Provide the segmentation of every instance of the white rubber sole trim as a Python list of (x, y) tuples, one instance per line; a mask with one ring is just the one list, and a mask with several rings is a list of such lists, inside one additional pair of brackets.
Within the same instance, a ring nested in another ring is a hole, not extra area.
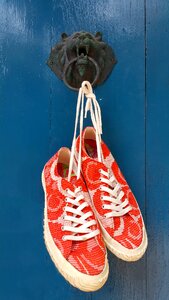
[(104, 240), (108, 249), (119, 258), (126, 261), (131, 262), (139, 260), (144, 254), (147, 248), (148, 244), (147, 234), (146, 233), (145, 227), (143, 224), (143, 238), (142, 242), (139, 247), (138, 247), (134, 249), (127, 249), (127, 248), (123, 246), (110, 236), (100, 222), (99, 221), (102, 231)]
[(88, 292), (95, 291), (101, 288), (107, 280), (109, 272), (109, 267), (107, 258), (107, 254), (106, 257), (104, 270), (100, 274), (96, 275), (88, 275), (80, 272), (69, 263), (63, 256), (58, 248), (54, 242), (49, 229), (47, 219), (46, 197), (46, 193), (44, 177), (43, 172), (42, 173), (42, 183), (45, 195), (44, 221), (44, 238), (47, 249), (51, 258), (58, 270), (63, 276), (67, 281), (75, 287), (83, 291)]

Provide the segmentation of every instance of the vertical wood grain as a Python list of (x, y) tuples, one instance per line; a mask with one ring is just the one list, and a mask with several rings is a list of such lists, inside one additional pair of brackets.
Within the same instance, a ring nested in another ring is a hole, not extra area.
[(145, 206), (144, 201), (144, 8), (143, 1), (101, 1), (60, 1), (42, 2), (9, 0), (0, 2), (1, 19), (0, 24), (1, 28), (0, 35), (1, 44), (0, 53), (1, 68), (0, 72), (1, 90), (0, 122), (1, 146), (1, 176), (0, 203), (1, 209), (0, 222), (1, 244), (0, 248), (1, 278), (1, 286), (0, 295), (2, 300), (55, 299), (113, 299), (136, 299), (145, 298), (145, 265), (144, 260), (134, 264), (128, 264), (117, 259), (111, 254), (109, 255), (110, 267), (110, 274), (109, 279), (104, 288), (98, 292), (86, 294), (75, 289), (68, 284), (56, 270), (44, 246), (42, 225), (44, 200), (40, 179), (40, 174), (44, 164), (62, 145), (70, 146), (72, 138), (77, 94), (68, 90), (51, 72), (45, 64), (51, 47), (64, 31), (70, 34), (74, 31), (85, 30), (93, 32), (102, 31), (104, 39), (111, 44), (115, 51), (119, 62), (115, 68), (112, 75), (102, 86), (97, 88), (96, 92), (103, 110), (104, 132), (104, 137), (114, 154), (133, 189), (143, 211)]
[[(1, 183), (0, 190), (0, 270), (0, 299), (5, 300), (10, 300), (49, 299), (51, 292), (47, 278), (53, 277), (57, 280), (56, 272), (51, 267), (51, 262), (46, 252), (43, 239), (43, 211), (44, 203), (40, 175), (45, 161), (48, 155), (49, 133), (48, 107), (49, 103), (49, 76), (46, 70), (45, 62), (47, 53), (46, 49), (50, 47), (44, 29), (44, 24), (48, 25), (50, 14), (50, 6), (39, 6), (40, 2), (33, 5), (31, 1), (0, 1), (0, 25), (1, 63), (0, 82), (1, 86), (0, 113), (0, 162), (1, 166), (0, 171), (0, 179)], [(41, 18), (37, 19), (37, 14), (41, 14)]]
[[(168, 62), (169, 42), (169, 5), (167, 0), (158, 1), (134, 0), (129, 1), (121, 0), (108, 1), (104, 0), (72, 0), (32, 1), (2, 0), (0, 6), (0, 173), (0, 300), (58, 300), (63, 299), (106, 300), (167, 300), (169, 292), (168, 276), (169, 258), (168, 252), (169, 244), (169, 202), (168, 181), (169, 169), (168, 162), (169, 140), (168, 128), (169, 116), (169, 66)], [(60, 38), (62, 31), (69, 34), (83, 29), (91, 32), (102, 31), (104, 39), (114, 48), (118, 61), (113, 72), (106, 82), (95, 90), (102, 109), (103, 121), (104, 139), (112, 151), (136, 196), (144, 216), (146, 216), (149, 241), (148, 256), (135, 263), (125, 263), (109, 253), (110, 273), (108, 281), (100, 291), (92, 293), (84, 293), (70, 286), (56, 270), (46, 250), (43, 239), (43, 213), (44, 201), (40, 177), (44, 163), (62, 146), (70, 146), (72, 140), (77, 94), (69, 90), (45, 65), (51, 48)]]
[(149, 243), (147, 264), (147, 299), (160, 300), (169, 299), (169, 190), (168, 186), (169, 176), (169, 63), (168, 59), (169, 47), (169, 2), (164, 0), (160, 1), (150, 1), (147, 1), (147, 20), (146, 24), (147, 30), (147, 115), (146, 155), (147, 191), (147, 221), (149, 237)]

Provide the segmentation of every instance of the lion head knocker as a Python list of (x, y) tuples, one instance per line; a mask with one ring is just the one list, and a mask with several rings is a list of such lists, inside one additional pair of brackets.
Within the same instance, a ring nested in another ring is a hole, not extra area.
[(102, 34), (98, 31), (95, 36), (87, 32), (82, 31), (73, 34), (69, 36), (65, 33), (62, 34), (62, 40), (52, 48), (47, 64), (56, 75), (65, 82), (66, 85), (72, 89), (76, 90), (80, 87), (82, 82), (86, 80), (90, 81), (93, 86), (100, 84), (104, 81), (112, 70), (116, 62), (116, 59), (113, 51), (111, 47), (102, 41)]

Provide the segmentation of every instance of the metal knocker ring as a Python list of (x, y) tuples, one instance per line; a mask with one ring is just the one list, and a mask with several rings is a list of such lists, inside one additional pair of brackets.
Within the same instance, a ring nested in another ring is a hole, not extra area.
[[(92, 58), (88, 56), (87, 59), (87, 64), (90, 65), (90, 68), (91, 69), (87, 68), (85, 73), (84, 71), (83, 77), (80, 73), (83, 68), (83, 64), (85, 67), (85, 63), (84, 62), (82, 63), (77, 57), (71, 60), (68, 65), (66, 65), (64, 70), (63, 73), (63, 80), (66, 86), (72, 89), (73, 90), (78, 90), (80, 87), (83, 81), (87, 80), (90, 81), (92, 86), (94, 86), (98, 80), (100, 74), (100, 70), (99, 66), (96, 61)], [(76, 73), (76, 77), (72, 76), (75, 74), (73, 73)], [(90, 75), (89, 73), (90, 71)], [(79, 73), (79, 77), (78, 75)]]

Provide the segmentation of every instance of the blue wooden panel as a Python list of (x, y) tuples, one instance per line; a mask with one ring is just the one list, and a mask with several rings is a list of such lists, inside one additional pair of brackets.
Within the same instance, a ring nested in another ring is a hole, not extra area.
[[(101, 300), (105, 299), (130, 300), (164, 300), (168, 299), (169, 289), (168, 279), (169, 275), (168, 236), (169, 221), (168, 214), (169, 209), (168, 176), (169, 172), (168, 161), (169, 142), (168, 133), (169, 107), (168, 99), (169, 87), (169, 72), (168, 63), (169, 41), (168, 35), (169, 21), (169, 5), (167, 0), (155, 1), (133, 0), (129, 1), (119, 0), (110, 1), (104, 0), (73, 0), (33, 1), (1, 0), (0, 6), (0, 171), (0, 300), (57, 300), (64, 299)], [(110, 274), (108, 281), (100, 291), (93, 293), (83, 293), (69, 285), (56, 270), (46, 250), (43, 240), (43, 210), (44, 202), (40, 176), (44, 163), (62, 146), (70, 146), (73, 133), (76, 100), (77, 94), (69, 90), (51, 72), (45, 64), (52, 45), (59, 39), (62, 32), (71, 33), (82, 29), (93, 32), (102, 31), (104, 38), (114, 49), (118, 59), (118, 63), (109, 79), (96, 90), (103, 112), (103, 121), (104, 137), (120, 165), (137, 198), (147, 222), (150, 243), (147, 257), (135, 263), (126, 263), (109, 254)]]
[(149, 241), (147, 273), (147, 299), (159, 300), (169, 299), (169, 190), (168, 186), (169, 176), (169, 64), (168, 60), (169, 46), (169, 1), (148, 1), (147, 4), (147, 114), (147, 120), (146, 125), (147, 129), (146, 142), (146, 172), (147, 176), (146, 180), (147, 216), (147, 222), (149, 234)]

